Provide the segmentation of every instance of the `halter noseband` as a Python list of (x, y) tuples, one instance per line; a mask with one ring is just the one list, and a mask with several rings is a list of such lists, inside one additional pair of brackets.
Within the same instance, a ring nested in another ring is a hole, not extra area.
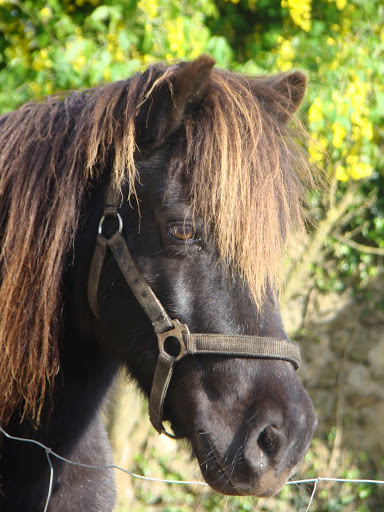
[[(212, 354), (236, 357), (246, 357), (285, 360), (291, 362), (297, 371), (301, 361), (299, 348), (296, 344), (289, 340), (247, 335), (228, 335), (205, 333), (190, 333), (188, 326), (170, 318), (161, 303), (145, 280), (133, 261), (127, 245), (122, 235), (123, 223), (118, 211), (119, 199), (119, 192), (110, 184), (104, 202), (104, 212), (99, 224), (98, 234), (91, 263), (88, 281), (88, 298), (91, 310), (97, 319), (99, 316), (97, 294), (102, 269), (107, 249), (111, 250), (122, 273), (127, 283), (150, 320), (158, 339), (159, 354), (152, 384), (149, 402), (149, 414), (151, 423), (159, 433), (163, 433), (172, 438), (177, 438), (166, 431), (162, 423), (164, 403), (168, 387), (172, 376), (175, 363), (187, 355), (202, 354)], [(115, 218), (118, 224), (117, 230), (110, 236), (106, 237), (103, 233), (103, 222), (110, 217)], [(180, 350), (176, 355), (169, 353), (166, 348), (167, 342), (173, 342), (174, 346), (176, 339)]]

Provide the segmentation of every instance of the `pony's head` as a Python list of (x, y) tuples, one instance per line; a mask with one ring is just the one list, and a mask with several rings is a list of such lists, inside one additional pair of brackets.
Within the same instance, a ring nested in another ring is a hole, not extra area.
[[(123, 221), (123, 236), (138, 268), (171, 317), (187, 324), (192, 332), (259, 336), (287, 340), (279, 311), (277, 291), (281, 283), (283, 254), (293, 229), (303, 230), (302, 207), (303, 185), (311, 182), (305, 159), (288, 130), (288, 123), (303, 98), (306, 78), (299, 72), (255, 79), (213, 69), (213, 60), (204, 56), (195, 61), (166, 67), (157, 65), (127, 81), (38, 105), (29, 105), (3, 119), (1, 194), (4, 198), (1, 213), (3, 243), (0, 306), (5, 313), (0, 324), (2, 386), (9, 400), (1, 413), (5, 419), (21, 404), (26, 415), (38, 416), (40, 401), (59, 366), (60, 317), (62, 300), (60, 283), (65, 265), (72, 264), (66, 317), (73, 321), (72, 333), (90, 348), (124, 362), (145, 393), (150, 394), (158, 353), (157, 342), (151, 323), (128, 286), (115, 259), (109, 254), (102, 267), (97, 294), (99, 317), (93, 314), (87, 298), (87, 282), (106, 186), (110, 179), (123, 195), (118, 211)], [(208, 355), (187, 356), (177, 363), (166, 399), (164, 413), (177, 436), (188, 438), (208, 484), (226, 494), (272, 495), (277, 492), (301, 462), (311, 440), (316, 421), (312, 405), (292, 366), (288, 361)], [(26, 198), (21, 214), (16, 197)], [(74, 245), (73, 265), (68, 255)]]

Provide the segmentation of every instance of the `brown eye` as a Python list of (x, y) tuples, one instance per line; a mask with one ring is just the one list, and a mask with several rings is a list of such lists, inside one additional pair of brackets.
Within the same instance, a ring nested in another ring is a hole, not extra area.
[(195, 241), (195, 230), (191, 224), (181, 223), (183, 224), (173, 224), (168, 227), (168, 232), (171, 237), (180, 241), (191, 242)]

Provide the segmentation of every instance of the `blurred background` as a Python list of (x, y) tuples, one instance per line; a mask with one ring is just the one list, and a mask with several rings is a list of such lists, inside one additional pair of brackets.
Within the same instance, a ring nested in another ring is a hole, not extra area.
[[(319, 426), (311, 448), (299, 473), (298, 478), (325, 477), (384, 479), (384, 280), (383, 267), (384, 243), (384, 0), (75, 0), (0, 0), (0, 113), (14, 109), (28, 100), (71, 89), (81, 89), (124, 78), (154, 62), (192, 59), (204, 52), (216, 58), (217, 66), (254, 75), (303, 68), (309, 79), (308, 94), (299, 115), (314, 141), (307, 149), (314, 167), (327, 174), (330, 185), (323, 194), (312, 193), (309, 197), (308, 245), (294, 248), (300, 259), (296, 264), (287, 258), (287, 278), (285, 290), (281, 298), (284, 318), (289, 335), (301, 344), (304, 361), (300, 375), (314, 403), (319, 419)], [(114, 451), (116, 464), (149, 476), (185, 479), (201, 479), (196, 463), (190, 460), (188, 449), (181, 444), (155, 434), (147, 419), (147, 405), (141, 401), (133, 385), (122, 375), (116, 387), (106, 420)], [(222, 497), (202, 487), (144, 483), (116, 471), (119, 491), (117, 512), (161, 511), (166, 512), (272, 511), (277, 512), (306, 511), (312, 486), (286, 486), (276, 498), (268, 499)], [(384, 512), (384, 489), (370, 484), (339, 484), (320, 484), (311, 508), (312, 512)]]

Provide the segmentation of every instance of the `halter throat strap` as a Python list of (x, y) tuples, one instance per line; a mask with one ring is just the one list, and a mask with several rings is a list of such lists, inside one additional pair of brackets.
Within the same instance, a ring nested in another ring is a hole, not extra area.
[[(88, 281), (88, 298), (90, 307), (95, 317), (99, 319), (99, 310), (97, 296), (101, 274), (107, 250), (110, 249), (128, 285), (150, 320), (158, 339), (159, 352), (149, 400), (149, 414), (150, 420), (156, 430), (173, 438), (177, 437), (166, 431), (162, 423), (165, 398), (176, 362), (188, 355), (210, 354), (234, 357), (248, 357), (260, 359), (275, 359), (289, 361), (297, 371), (301, 361), (298, 345), (289, 340), (247, 335), (228, 335), (205, 333), (190, 333), (187, 325), (169, 317), (163, 306), (138, 269), (133, 260), (125, 240), (122, 235), (123, 223), (118, 211), (118, 206), (120, 202), (120, 193), (110, 185), (105, 198), (104, 212), (99, 224), (98, 234), (91, 263)], [(110, 236), (106, 237), (103, 232), (104, 220), (110, 217), (116, 219), (116, 231)]]

